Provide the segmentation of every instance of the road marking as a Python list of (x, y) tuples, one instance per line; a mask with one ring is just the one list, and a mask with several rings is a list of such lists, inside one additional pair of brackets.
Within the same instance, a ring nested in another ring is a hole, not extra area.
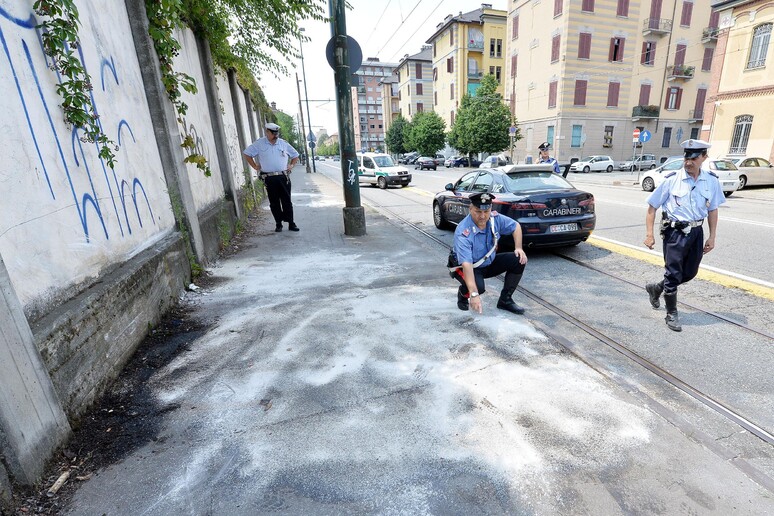
[(433, 193), (413, 186), (409, 186), (405, 188), (404, 189), (404, 190), (408, 190), (414, 193), (425, 196), (429, 197), (433, 197), (436, 195)]
[[(712, 282), (726, 287), (737, 288), (756, 296), (769, 300), (774, 302), (774, 283), (765, 281), (702, 264), (696, 277), (703, 280)], [(597, 236), (591, 236), (587, 242), (600, 248), (662, 267), (664, 263), (662, 254), (652, 250), (642, 249), (633, 245)]]
[[(719, 214), (719, 220), (724, 221), (745, 224), (770, 228), (774, 228), (774, 223), (770, 223), (729, 217)], [(595, 197), (595, 202), (599, 203), (608, 204), (637, 208), (641, 208), (646, 212), (648, 204), (646, 203), (641, 204), (624, 202), (625, 201), (616, 201), (606, 200)]]

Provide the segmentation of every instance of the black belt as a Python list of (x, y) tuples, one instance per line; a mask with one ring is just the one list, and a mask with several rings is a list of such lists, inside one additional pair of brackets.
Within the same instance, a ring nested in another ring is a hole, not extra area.
[(270, 172), (263, 172), (263, 171), (259, 173), (267, 176), (271, 176), (282, 175), (286, 174), (286, 171)]
[(681, 221), (669, 220), (669, 226), (678, 229), (683, 229), (687, 227), (697, 227), (703, 225), (704, 219), (696, 221)]

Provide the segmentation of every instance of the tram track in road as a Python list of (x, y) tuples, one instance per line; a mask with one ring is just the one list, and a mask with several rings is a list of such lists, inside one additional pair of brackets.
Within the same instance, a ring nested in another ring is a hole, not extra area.
[[(637, 353), (625, 344), (609, 336), (603, 331), (590, 325), (562, 309), (541, 296), (519, 285), (518, 291), (560, 318), (668, 383), (680, 391), (688, 395), (769, 445), (774, 446), (774, 434), (718, 400), (677, 377), (659, 365)], [(368, 203), (375, 209), (399, 221), (445, 249), (449, 249), (449, 244), (416, 223), (408, 219), (385, 204), (369, 198)], [(681, 301), (682, 305), (748, 332), (774, 341), (774, 335), (714, 312)], [(595, 267), (589, 264), (554, 251), (554, 256), (568, 261), (578, 266), (587, 268), (617, 281), (640, 288), (639, 284)], [(567, 351), (587, 363), (584, 357), (579, 355), (577, 350), (560, 339), (554, 339)], [(771, 490), (774, 485), (774, 480), (765, 477), (769, 480), (762, 482)], [(401, 197), (404, 203), (408, 198), (388, 190), (389, 194)], [(607, 374), (610, 371), (598, 371)], [(604, 366), (591, 366), (595, 368)]]

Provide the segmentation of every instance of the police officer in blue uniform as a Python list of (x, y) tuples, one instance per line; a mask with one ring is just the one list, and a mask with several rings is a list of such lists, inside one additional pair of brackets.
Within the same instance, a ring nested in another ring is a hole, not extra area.
[[(458, 290), (458, 309), (463, 310), (471, 309), (482, 314), (482, 304), (480, 295), (485, 292), (485, 278), (489, 278), (505, 272), (504, 286), (497, 303), (498, 308), (517, 314), (523, 314), (525, 310), (514, 303), (512, 296), (520, 281), (528, 258), (522, 248), (522, 234), (520, 225), (512, 219), (492, 210), (492, 202), (496, 197), (489, 193), (478, 193), (470, 196), (471, 203), (468, 215), (459, 224), (454, 235), (454, 248), (460, 268), (453, 275), (461, 284)], [(512, 234), (515, 246), (514, 252), (496, 253), (497, 240), (504, 234)]]
[[(718, 216), (718, 207), (726, 201), (718, 179), (713, 172), (700, 168), (707, 158), (707, 151), (710, 146), (706, 141), (690, 139), (681, 143), (684, 153), (684, 164), (682, 169), (666, 175), (663, 181), (648, 197), (648, 210), (646, 218), (646, 237), (643, 245), (653, 250), (655, 241), (653, 233), (656, 210), (662, 208), (661, 229), (665, 267), (664, 279), (657, 283), (648, 283), (646, 287), (652, 307), (656, 310), (660, 305), (659, 299), (663, 291), (667, 311), (666, 324), (673, 331), (681, 331), (677, 308), (677, 289), (679, 285), (688, 282), (696, 276), (703, 256), (714, 249)], [(709, 235), (705, 243), (702, 224), (706, 218), (708, 223)]]
[(557, 160), (549, 156), (550, 143), (544, 142), (538, 147), (539, 151), (539, 157), (538, 164), (552, 164), (554, 173), (561, 175), (560, 167)]

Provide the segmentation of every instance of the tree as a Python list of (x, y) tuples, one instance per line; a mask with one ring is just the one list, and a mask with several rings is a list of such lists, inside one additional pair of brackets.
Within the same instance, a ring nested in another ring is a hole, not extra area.
[(282, 138), (292, 145), (295, 149), (301, 152), (302, 144), (300, 143), (300, 136), (295, 127), (295, 122), (292, 117), (280, 111), (276, 111), (275, 115), (276, 115), (277, 124), (280, 126), (281, 130), (280, 134)]
[(404, 147), (409, 150), (414, 150), (425, 156), (433, 156), (445, 146), (445, 122), (437, 113), (431, 111), (416, 113), (409, 124), (404, 139)]
[(405, 154), (408, 150), (405, 146), (405, 136), (408, 125), (408, 121), (400, 114), (392, 123), (388, 129), (385, 138), (385, 142), (388, 152), (396, 154)]
[[(466, 94), (462, 100), (452, 129), (448, 136), (450, 145), (464, 153), (496, 153), (508, 148), (510, 144), (509, 127), (515, 123), (508, 107), (503, 102), (503, 96), (497, 92), (498, 83), (494, 77), (490, 75), (482, 78), (481, 84), (473, 97)], [(514, 140), (521, 139), (518, 130)]]

